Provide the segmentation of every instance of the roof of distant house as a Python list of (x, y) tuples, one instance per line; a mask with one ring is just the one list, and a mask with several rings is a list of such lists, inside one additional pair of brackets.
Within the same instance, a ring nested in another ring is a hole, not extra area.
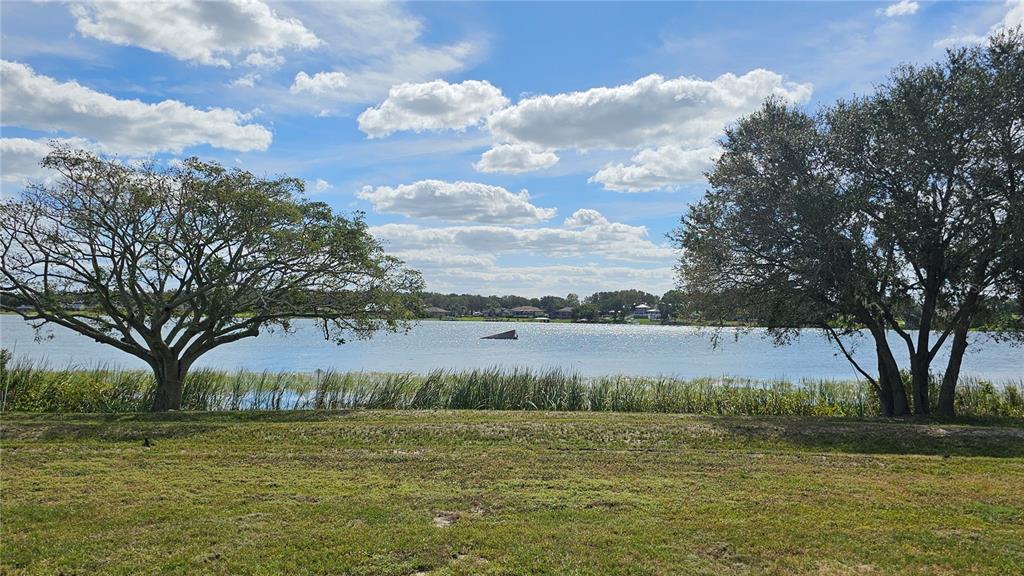
[(436, 307), (437, 306), (432, 306), (425, 309), (429, 313), (447, 313), (448, 311), (442, 308)]
[(572, 312), (573, 310), (573, 308), (569, 306), (567, 306), (556, 310), (559, 312)]
[(527, 305), (523, 306), (516, 307), (511, 309), (512, 312), (543, 312), (543, 310), (537, 307)]

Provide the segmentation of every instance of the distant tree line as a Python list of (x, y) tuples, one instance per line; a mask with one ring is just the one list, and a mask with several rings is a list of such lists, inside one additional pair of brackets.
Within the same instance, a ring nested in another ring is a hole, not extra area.
[(562, 309), (571, 309), (570, 318), (595, 320), (606, 316), (616, 320), (622, 320), (632, 313), (633, 307), (642, 304), (657, 308), (663, 297), (635, 289), (626, 290), (598, 292), (581, 299), (576, 293), (570, 293), (563, 297), (552, 295), (532, 298), (514, 295), (497, 295), (485, 296), (481, 295), (427, 292), (422, 293), (423, 305), (420, 314), (427, 316), (426, 309), (430, 307), (441, 308), (457, 316), (467, 316), (475, 314), (488, 315), (496, 315), (520, 306), (533, 306), (542, 310), (551, 317), (557, 316)]

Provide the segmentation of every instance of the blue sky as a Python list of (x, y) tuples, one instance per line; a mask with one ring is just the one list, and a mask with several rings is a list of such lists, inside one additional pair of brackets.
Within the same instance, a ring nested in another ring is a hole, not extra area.
[(675, 255), (664, 236), (706, 188), (702, 174), (714, 159), (721, 130), (772, 94), (810, 108), (873, 89), (897, 63), (936, 61), (947, 47), (979, 42), (995, 28), (1024, 23), (1024, 3), (871, 2), (759, 3), (268, 3), (250, 0), (218, 3), (116, 3), (6, 2), (2, 3), (2, 174), (4, 194), (14, 194), (27, 180), (48, 178), (36, 165), (52, 137), (125, 158), (199, 156), (262, 174), (286, 174), (306, 179), (308, 196), (345, 211), (362, 210), (383, 245), (423, 272), (430, 290), (531, 296), (638, 287), (658, 294), (672, 287)]

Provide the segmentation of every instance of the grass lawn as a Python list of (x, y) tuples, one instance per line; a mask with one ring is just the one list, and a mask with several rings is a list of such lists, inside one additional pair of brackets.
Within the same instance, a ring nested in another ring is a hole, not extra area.
[(197, 574), (871, 574), (1021, 574), (1024, 569), (1024, 429), (1019, 421), (981, 426), (783, 417), (712, 417), (616, 413), (356, 411), (352, 412), (186, 413), (163, 415), (2, 415), (0, 574)]

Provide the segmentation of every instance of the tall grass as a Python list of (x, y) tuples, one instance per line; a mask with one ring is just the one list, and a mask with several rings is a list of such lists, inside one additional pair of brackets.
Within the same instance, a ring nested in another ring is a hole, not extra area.
[[(610, 376), (588, 379), (569, 371), (495, 367), (469, 370), (435, 370), (425, 374), (319, 371), (311, 373), (233, 372), (198, 369), (191, 371), (184, 382), (183, 409), (221, 411), (242, 410), (439, 409), (534, 410), (650, 412), (732, 415), (810, 415), (863, 417), (877, 415), (877, 401), (870, 386), (858, 381), (806, 380), (798, 382), (731, 379)], [(131, 412), (148, 410), (153, 398), (154, 381), (150, 372), (106, 367), (57, 370), (0, 352), (0, 411), (65, 412)], [(958, 414), (965, 416), (1024, 417), (1024, 379), (998, 387), (990, 382), (968, 378), (959, 383), (956, 401)]]

